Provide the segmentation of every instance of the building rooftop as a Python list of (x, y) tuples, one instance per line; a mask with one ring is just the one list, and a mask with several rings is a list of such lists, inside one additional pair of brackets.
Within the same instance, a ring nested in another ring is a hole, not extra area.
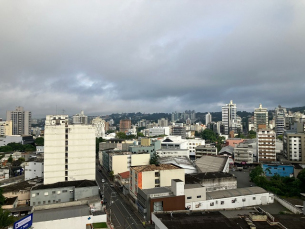
[(222, 157), (211, 156), (207, 155), (203, 155), (201, 158), (197, 159), (195, 163), (199, 170), (200, 171), (203, 173), (208, 172), (219, 172), (223, 171), (224, 167), (225, 166), (228, 159), (228, 157), (220, 156)]
[(218, 154), (228, 153), (233, 154), (234, 148), (235, 147), (230, 146), (226, 146), (224, 147), (220, 150)]
[(36, 186), (31, 189), (34, 190), (39, 190), (44, 189), (57, 188), (73, 186), (76, 187), (88, 187), (97, 186), (96, 182), (95, 181), (87, 180), (82, 180), (78, 181), (72, 181), (58, 182), (53, 184), (41, 185)]
[(204, 187), (202, 185), (198, 184), (185, 184), (184, 189), (188, 189), (199, 188)]
[(169, 163), (174, 164), (179, 166), (182, 165), (188, 165), (193, 166), (193, 164), (188, 157), (184, 156), (185, 157), (174, 157), (168, 156), (170, 157), (159, 157), (158, 160), (160, 164), (167, 164)]
[(230, 173), (218, 172), (209, 172), (205, 173), (201, 173), (187, 174), (185, 176), (185, 183), (188, 184), (197, 184), (201, 183), (202, 180), (210, 179), (223, 178), (230, 177), (234, 177), (234, 175)]
[(143, 192), (147, 195), (155, 194), (164, 193), (169, 193), (172, 191), (168, 188), (164, 187), (155, 187), (157, 188), (146, 189), (142, 189)]
[(88, 205), (81, 205), (79, 206), (75, 206), (58, 208), (41, 210), (35, 210), (34, 212), (33, 221), (34, 223), (46, 221), (58, 220), (62, 219), (78, 217), (83, 216), (88, 216), (89, 218), (90, 212)]
[(206, 193), (206, 198), (207, 200), (212, 199), (216, 199), (233, 197), (240, 196), (258, 194), (266, 193), (268, 192), (264, 189), (260, 187), (249, 187), (247, 188), (242, 188), (226, 190), (210, 192), (211, 193)]
[(166, 170), (181, 169), (180, 167), (170, 164), (161, 164), (157, 165), (151, 164), (153, 165), (147, 165), (131, 167), (134, 170), (138, 172), (152, 171), (159, 170)]
[(5, 201), (4, 205), (10, 205), (14, 204), (16, 200), (18, 197), (16, 196), (17, 197), (6, 198)]
[(31, 188), (37, 184), (37, 183), (32, 180), (28, 180), (30, 181), (24, 181), (17, 183), (6, 186), (1, 187), (3, 191), (3, 193), (12, 192), (14, 191), (15, 192), (22, 190), (31, 190)]
[(119, 175), (124, 179), (126, 179), (130, 177), (130, 171), (125, 171), (127, 172), (119, 173)]

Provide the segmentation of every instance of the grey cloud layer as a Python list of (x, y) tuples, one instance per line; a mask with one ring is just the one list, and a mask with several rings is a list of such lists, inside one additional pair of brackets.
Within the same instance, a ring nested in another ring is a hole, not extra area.
[(3, 95), (0, 105), (0, 116), (4, 117), (5, 110), (10, 110), (19, 105), (33, 111), (33, 115), (38, 117), (54, 112), (56, 106), (72, 114), (82, 109), (91, 114), (138, 111), (147, 112), (169, 112), (175, 110), (194, 109), (200, 111), (220, 111), (220, 105), (233, 99), (241, 110), (251, 110), (259, 104), (272, 108), (280, 104), (289, 107), (303, 105), (304, 92), (305, 22), (302, 17), (305, 7), (304, 2), (286, 1), (254, 1), (250, 3), (242, 1), (219, 1), (215, 3), (208, 1), (169, 1), (0, 1), (0, 72), (1, 80), (0, 89)]

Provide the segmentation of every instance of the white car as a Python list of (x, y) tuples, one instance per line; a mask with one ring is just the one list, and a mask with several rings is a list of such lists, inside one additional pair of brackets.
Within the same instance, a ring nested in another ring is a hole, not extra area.
[(102, 179), (102, 183), (106, 182), (105, 181), (105, 179)]

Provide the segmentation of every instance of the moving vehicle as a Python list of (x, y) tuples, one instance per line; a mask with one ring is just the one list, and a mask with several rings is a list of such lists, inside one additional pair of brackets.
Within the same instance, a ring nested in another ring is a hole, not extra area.
[(102, 183), (106, 182), (105, 181), (105, 179), (102, 179)]

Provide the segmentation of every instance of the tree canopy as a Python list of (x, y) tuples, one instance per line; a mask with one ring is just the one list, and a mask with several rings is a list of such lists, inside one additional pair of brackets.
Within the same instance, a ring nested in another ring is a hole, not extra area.
[(10, 212), (6, 210), (4, 210), (1, 208), (2, 206), (5, 202), (5, 197), (2, 195), (3, 191), (0, 187), (0, 228), (5, 228), (13, 224), (14, 222), (15, 221), (13, 216), (9, 216)]
[(35, 139), (35, 142), (36, 146), (44, 146), (44, 138), (43, 137), (39, 137)]

